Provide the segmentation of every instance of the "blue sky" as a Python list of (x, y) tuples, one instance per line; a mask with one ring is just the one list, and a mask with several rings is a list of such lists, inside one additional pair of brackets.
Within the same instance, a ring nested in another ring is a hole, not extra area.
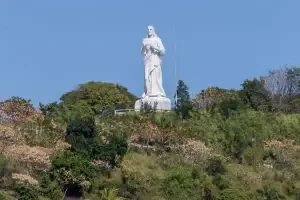
[[(184, 80), (189, 87), (192, 95), (209, 86), (217, 86), (225, 88), (239, 88), (243, 80), (267, 74), (268, 70), (285, 65), (300, 65), (300, 28), (299, 24), (300, 14), (300, 0), (253, 0), (249, 1), (233, 0), (212, 0), (208, 1), (198, 0), (179, 1), (157, 0), (148, 1), (144, 0), (117, 1), (113, 0), (106, 1), (94, 0), (85, 1), (75, 0), (27, 1), (3, 0), (0, 4), (0, 67), (1, 71), (0, 86), (0, 99), (2, 100), (14, 95), (30, 99), (35, 105), (39, 102), (48, 103), (58, 100), (62, 94), (75, 88), (78, 84), (93, 80), (110, 82), (122, 84), (137, 96), (142, 95), (143, 85), (143, 66), (142, 57), (139, 52), (142, 38), (146, 35), (147, 25), (154, 25), (166, 48), (166, 55), (163, 61), (164, 88), (171, 99), (175, 91), (174, 65), (177, 64), (177, 78)], [(174, 48), (176, 44), (176, 54)]]

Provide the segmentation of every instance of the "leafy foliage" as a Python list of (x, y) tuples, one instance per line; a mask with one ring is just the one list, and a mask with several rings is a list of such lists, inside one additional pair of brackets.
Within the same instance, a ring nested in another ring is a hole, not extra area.
[(108, 143), (105, 144), (95, 150), (94, 154), (96, 159), (100, 159), (107, 162), (112, 166), (114, 167), (120, 162), (127, 151), (128, 146), (127, 142), (123, 136), (114, 135), (110, 135), (107, 139), (108, 139)]
[(269, 200), (284, 200), (286, 199), (285, 196), (278, 191), (273, 187), (271, 185), (267, 185), (265, 186), (261, 189), (257, 191), (257, 192), (262, 195), (264, 199)]
[(51, 170), (57, 181), (62, 185), (68, 184), (71, 183), (79, 184), (85, 181), (88, 181), (92, 179), (98, 173), (100, 169), (93, 165), (92, 164), (89, 159), (79, 154), (74, 153), (69, 151), (66, 151), (63, 153), (55, 156), (52, 161), (52, 168)]
[(63, 195), (62, 191), (59, 185), (51, 174), (45, 172), (41, 174), (39, 183), (40, 187), (40, 192), (45, 196), (51, 199), (60, 199), (64, 196)]
[(84, 118), (76, 119), (71, 121), (67, 128), (67, 134), (66, 139), (72, 146), (73, 151), (76, 151), (85, 154), (86, 156), (92, 153), (92, 149), (95, 144), (96, 141), (94, 139), (96, 131), (95, 123), (93, 118), (89, 117), (90, 118)]
[(221, 159), (214, 157), (212, 158), (210, 158), (208, 162), (208, 166), (206, 167), (206, 171), (209, 175), (216, 176), (218, 174), (224, 174), (226, 171), (223, 161)]
[(65, 105), (75, 105), (80, 102), (84, 102), (92, 109), (95, 114), (100, 114), (105, 109), (112, 109), (117, 108), (119, 109), (132, 107), (136, 98), (124, 87), (120, 85), (110, 84), (112, 83), (98, 82), (88, 82), (83, 84), (82, 84), (76, 89), (63, 95), (60, 99)]
[(102, 138), (96, 135), (96, 129), (95, 122), (93, 118), (84, 118), (82, 119), (77, 119), (72, 121), (69, 125), (67, 129), (67, 140), (72, 146), (72, 150), (83, 155), (92, 159), (96, 159), (101, 160), (107, 162), (112, 166), (116, 166), (118, 162), (125, 154), (127, 150), (128, 145), (124, 137), (113, 134), (114, 135), (110, 135), (106, 138), (107, 142), (103, 142)]
[(193, 100), (193, 103), (197, 105), (195, 106), (199, 109), (205, 109), (208, 111), (209, 111), (215, 108), (219, 103), (223, 101), (226, 96), (226, 90), (218, 87), (210, 87), (206, 89), (201, 91), (199, 94), (197, 94)]
[(40, 199), (38, 197), (38, 193), (37, 189), (32, 186), (32, 185), (25, 183), (19, 183), (21, 184), (17, 184), (15, 189), (19, 196), (18, 200), (36, 200)]
[(252, 79), (254, 80), (245, 80), (242, 84), (243, 89), (241, 90), (240, 94), (245, 103), (250, 105), (250, 107), (256, 110), (260, 110), (264, 109), (268, 111), (269, 110), (270, 110), (271, 103), (270, 101), (270, 97), (262, 82), (256, 79)]
[(165, 181), (165, 189), (168, 199), (200, 199), (207, 200), (212, 199), (214, 195), (213, 192), (213, 186), (209, 178), (200, 168), (194, 167), (184, 166), (180, 166), (180, 167), (173, 169), (170, 173)]
[(244, 194), (240, 191), (236, 190), (238, 189), (230, 188), (228, 188), (222, 191), (221, 192), (218, 198), (216, 199), (219, 200), (249, 200), (249, 198)]
[[(40, 161), (36, 155), (28, 155), (24, 151), (18, 158), (24, 156), (28, 161), (12, 161), (1, 156), (0, 162), (1, 174), (1, 188), (14, 190), (18, 199), (35, 199), (39, 198), (52, 199), (60, 199), (65, 195), (77, 195), (92, 199), (202, 199), (206, 200), (249, 199), (299, 199), (300, 184), (299, 180), (300, 138), (299, 91), (299, 68), (291, 68), (287, 70), (276, 70), (267, 77), (243, 81), (241, 90), (229, 90), (216, 87), (212, 87), (202, 90), (195, 98), (191, 98), (186, 85), (181, 79), (178, 83), (176, 108), (170, 112), (154, 112), (146, 106), (141, 112), (112, 117), (112, 111), (117, 108), (132, 107), (135, 99), (123, 86), (100, 82), (89, 82), (81, 85), (76, 89), (62, 95), (60, 103), (40, 104), (40, 112), (34, 109), (30, 102), (20, 97), (14, 97), (0, 103), (1, 124), (0, 139), (6, 148), (1, 151), (4, 156), (16, 158), (16, 145), (39, 145), (44, 147), (46, 161), (51, 154), (49, 167), (43, 171), (31, 163)], [(13, 188), (14, 183), (25, 181), (17, 180), (14, 172), (30, 175), (39, 182), (39, 187), (22, 183)], [(270, 86), (270, 79), (283, 81)], [(58, 148), (62, 142), (71, 149), (62, 149)], [(8, 124), (14, 124), (8, 128), (2, 128)], [(279, 85), (285, 86), (279, 92)], [(18, 137), (22, 133), (25, 137)]]

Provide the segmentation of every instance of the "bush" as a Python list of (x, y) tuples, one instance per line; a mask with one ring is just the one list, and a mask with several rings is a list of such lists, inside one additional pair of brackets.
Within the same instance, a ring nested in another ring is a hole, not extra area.
[(63, 153), (55, 156), (52, 160), (52, 167), (51, 171), (52, 171), (55, 177), (55, 179), (59, 181), (62, 185), (70, 183), (80, 183), (87, 180), (91, 180), (98, 173), (100, 169), (93, 165), (92, 164), (88, 158), (82, 155), (74, 153), (69, 151), (66, 151)]
[(3, 157), (5, 156), (0, 156), (0, 187), (3, 188), (8, 188), (12, 186), (13, 182), (12, 178), (12, 174), (14, 171), (15, 170), (13, 166), (12, 165), (11, 161), (7, 158)]
[(286, 199), (285, 196), (278, 191), (271, 185), (267, 185), (265, 186), (261, 189), (257, 190), (258, 194), (260, 194), (261, 197), (263, 197), (263, 199), (268, 200), (284, 200)]
[(219, 131), (221, 124), (222, 126), (223, 121), (220, 115), (214, 114), (216, 115), (213, 115), (207, 112), (203, 112), (199, 111), (200, 112), (193, 112), (193, 117), (187, 121), (183, 121), (178, 123), (176, 131), (181, 135), (185, 137), (192, 137), (198, 139), (199, 139), (207, 144), (216, 144), (219, 140), (223, 142), (224, 133)]
[(84, 118), (78, 119), (72, 121), (69, 125), (67, 129), (67, 140), (72, 146), (72, 151), (81, 154), (86, 157), (90, 159), (94, 159), (101, 160), (107, 162), (114, 168), (122, 158), (126, 152), (128, 147), (127, 141), (123, 136), (119, 136), (114, 134), (110, 135), (106, 138), (106, 142), (103, 142), (102, 138), (96, 135), (96, 129), (95, 122), (93, 118)]
[(53, 180), (53, 176), (51, 179), (51, 175), (48, 173), (45, 173), (41, 174), (39, 183), (40, 185), (40, 190), (42, 194), (50, 199), (62, 199), (63, 195), (63, 193), (60, 187), (56, 181), (57, 180)]
[(226, 171), (225, 167), (222, 160), (221, 159), (216, 157), (211, 157), (213, 158), (208, 159), (208, 164), (205, 170), (206, 170), (206, 171), (209, 175), (214, 176), (218, 174), (224, 174)]
[(127, 188), (131, 193), (135, 193), (136, 190), (142, 193), (146, 193), (148, 195), (152, 195), (158, 192), (161, 186), (162, 181), (164, 177), (164, 172), (158, 164), (156, 156), (148, 156), (145, 154), (130, 152), (125, 155), (123, 162), (121, 164), (122, 177), (123, 181)]
[(66, 139), (68, 143), (72, 145), (72, 151), (83, 154), (84, 155), (88, 157), (91, 157), (94, 148), (99, 145), (98, 142), (102, 140), (95, 140), (96, 134), (96, 129), (95, 122), (93, 117), (87, 117), (85, 118), (81, 118), (73, 120), (70, 122), (67, 128), (67, 137)]
[(15, 189), (19, 196), (18, 200), (37, 200), (39, 199), (38, 194), (38, 193), (37, 189), (33, 186), (27, 183), (20, 183), (15, 186)]
[(95, 136), (96, 130), (95, 122), (93, 117), (84, 117), (86, 118), (81, 118), (73, 120), (70, 122), (67, 128), (67, 135), (71, 135), (78, 136), (82, 135), (86, 138), (91, 138)]
[(175, 125), (178, 120), (178, 115), (177, 117), (176, 113), (172, 112), (167, 113), (163, 112), (158, 112), (153, 115), (152, 121), (154, 121), (158, 126), (162, 128), (166, 128), (175, 127)]
[(218, 200), (250, 200), (245, 194), (238, 190), (233, 188), (228, 188), (222, 191), (221, 192), (217, 199)]
[(248, 165), (257, 166), (262, 163), (264, 154), (264, 149), (255, 147), (253, 148), (248, 147), (244, 152), (244, 153), (243, 157), (245, 161)]
[(231, 185), (230, 180), (228, 180), (228, 178), (220, 174), (217, 174), (217, 175), (213, 177), (212, 183), (217, 186), (220, 190), (223, 190), (229, 188)]
[(128, 145), (126, 140), (124, 137), (115, 135), (111, 135), (106, 139), (108, 139), (108, 143), (101, 145), (96, 145), (94, 149), (93, 150), (93, 158), (108, 162), (112, 167), (114, 167), (120, 162), (127, 151)]
[(272, 134), (273, 130), (272, 124), (270, 122), (268, 116), (261, 112), (257, 112), (249, 110), (238, 112), (231, 116), (220, 128), (222, 132), (220, 133), (224, 134), (223, 141), (220, 142), (224, 144), (224, 150), (227, 154), (232, 156), (232, 157), (242, 163), (242, 157), (246, 149), (250, 147), (262, 147), (265, 138)]
[(7, 192), (1, 191), (0, 194), (0, 200), (16, 200), (16, 198), (12, 195), (8, 193), (10, 192)]
[(214, 193), (214, 188), (209, 178), (200, 168), (191, 166), (179, 166), (172, 170), (167, 177), (165, 181), (165, 185), (164, 190), (168, 199), (213, 199)]

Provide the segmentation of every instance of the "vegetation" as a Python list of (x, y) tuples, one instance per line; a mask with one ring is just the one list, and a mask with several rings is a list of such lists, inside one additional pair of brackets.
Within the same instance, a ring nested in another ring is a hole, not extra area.
[(101, 82), (90, 82), (82, 84), (76, 89), (62, 95), (59, 102), (54, 102), (34, 108), (30, 101), (19, 97), (12, 97), (0, 103), (0, 148), (0, 199), (62, 199), (66, 196), (93, 200), (150, 199), (158, 200), (177, 199), (230, 200), (261, 200), (265, 199), (276, 200), (284, 199), (289, 200), (300, 199), (300, 110), (299, 97), (300, 85), (298, 73), (300, 68), (294, 67), (286, 67), (270, 71), (268, 76), (243, 81), (240, 89), (225, 89), (217, 87), (205, 88), (192, 98), (189, 93), (188, 87), (183, 80), (179, 80), (176, 95), (176, 105), (171, 112), (151, 112), (146, 109), (142, 112), (117, 116), (113, 116), (113, 110), (119, 108), (131, 108), (134, 104), (135, 98), (124, 86)]

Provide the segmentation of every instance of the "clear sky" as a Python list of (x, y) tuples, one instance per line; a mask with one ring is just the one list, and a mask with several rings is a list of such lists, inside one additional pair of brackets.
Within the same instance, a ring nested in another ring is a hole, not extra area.
[[(154, 25), (166, 48), (166, 55), (163, 61), (163, 70), (164, 86), (168, 96), (172, 98), (175, 91), (174, 65), (177, 64), (177, 78), (184, 80), (189, 87), (192, 95), (209, 86), (217, 86), (225, 88), (239, 88), (243, 80), (267, 74), (268, 70), (285, 65), (300, 65), (300, 0), (253, 0), (249, 1), (233, 0), (189, 0), (185, 1), (175, 0), (106, 0), (91, 0), (87, 1), (77, 0), (53, 0), (49, 1), (29, 0), (24, 1), (10, 0), (1, 0), (0, 5), (0, 67), (1, 71), (0, 86), (0, 99), (2, 100), (14, 95), (30, 99), (35, 105), (39, 102), (48, 103), (58, 100), (62, 94), (75, 88), (78, 84), (93, 80), (110, 82), (122, 84), (137, 96), (142, 95), (143, 85), (143, 64), (140, 52), (141, 39), (146, 35), (148, 24)], [(176, 43), (176, 52), (174, 47)]]

